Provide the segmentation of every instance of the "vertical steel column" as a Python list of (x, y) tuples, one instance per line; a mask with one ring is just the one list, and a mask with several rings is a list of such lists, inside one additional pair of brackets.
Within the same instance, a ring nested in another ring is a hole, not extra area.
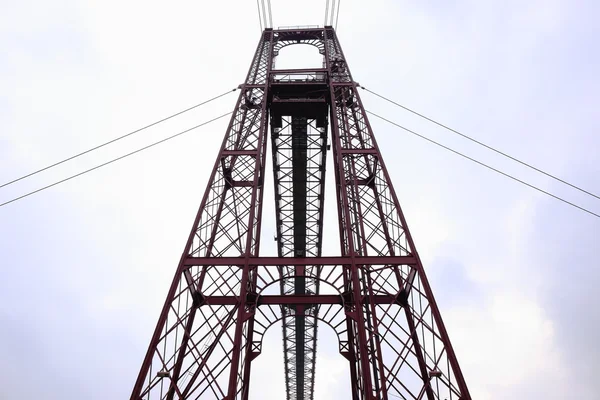
[[(237, 398), (238, 391), (237, 386), (239, 375), (245, 376), (245, 371), (238, 372), (238, 366), (244, 345), (247, 357), (249, 354), (253, 331), (253, 318), (255, 303), (249, 306), (247, 297), (249, 293), (255, 293), (256, 278), (250, 279), (250, 272), (249, 257), (257, 257), (259, 252), (260, 231), (264, 180), (266, 157), (267, 125), (268, 117), (267, 103), (268, 79), (272, 63), (273, 35), (272, 29), (268, 29), (263, 36), (265, 43), (263, 47), (261, 56), (263, 60), (264, 78), (262, 90), (261, 115), (258, 133), (258, 145), (256, 149), (253, 183), (253, 189), (250, 204), (250, 221), (254, 221), (251, 229), (254, 233), (247, 236), (245, 256), (246, 260), (243, 271), (238, 312), (237, 324), (234, 336), (234, 347), (229, 376), (228, 395), (224, 400), (233, 400)], [(249, 380), (241, 383), (243, 396), (247, 396), (249, 392)], [(248, 370), (247, 376), (249, 379), (250, 360), (245, 365)], [(246, 337), (242, 338), (242, 330), (247, 327)], [(248, 324), (244, 324), (246, 320), (250, 320)], [(245, 343), (241, 344), (243, 339)]]
[(349, 202), (347, 192), (348, 183), (345, 178), (342, 156), (342, 145), (340, 136), (344, 129), (339, 126), (340, 122), (338, 115), (338, 97), (335, 92), (341, 86), (353, 85), (348, 73), (348, 79), (344, 79), (346, 74), (339, 71), (340, 56), (336, 51), (336, 41), (333, 29), (326, 28), (324, 32), (325, 50), (325, 57), (329, 78), (331, 100), (330, 104), (334, 163), (336, 171), (336, 193), (340, 210), (340, 240), (342, 255), (350, 257), (352, 263), (346, 267), (347, 290), (349, 290), (348, 305), (346, 312), (348, 319), (348, 341), (354, 348), (354, 354), (357, 360), (351, 360), (357, 372), (358, 381), (351, 383), (355, 386), (361, 400), (372, 400), (372, 377), (370, 373), (370, 368), (364, 317), (362, 311), (360, 285), (358, 275), (358, 268), (353, 259), (356, 254), (356, 242), (350, 224), (351, 219)]

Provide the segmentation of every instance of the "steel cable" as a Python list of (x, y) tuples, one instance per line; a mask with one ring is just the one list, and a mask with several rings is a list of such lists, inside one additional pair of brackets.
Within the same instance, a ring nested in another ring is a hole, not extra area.
[(273, 28), (272, 15), (271, 5), (271, 1), (269, 0), (267, 0), (268, 7), (269, 23), (271, 28)]
[(337, 28), (339, 17), (339, 12), (341, 0), (338, 0), (336, 15), (335, 24), (334, 28), (337, 32)]
[(516, 162), (564, 184), (569, 186), (595, 198), (600, 200), (600, 196), (597, 195), (580, 187), (570, 183), (556, 176), (542, 170), (528, 163), (518, 159), (492, 147), (467, 135), (462, 133), (432, 119), (392, 100), (370, 90), (363, 86), (359, 86), (360, 88), (397, 106), (418, 116), (443, 128), (461, 136), (467, 139), (499, 154)]
[(17, 201), (34, 194), (55, 186), (90, 172), (140, 152), (172, 139), (222, 118), (232, 113), (229, 112), (195, 126), (163, 139), (121, 156), (71, 176), (20, 196), (0, 204), (0, 207), (4, 206)]
[(331, 9), (331, 11), (329, 21), (329, 26), (332, 26), (333, 24), (333, 22), (335, 11), (336, 0), (332, 0)]
[(204, 105), (235, 91), (237, 87), (232, 90), (224, 93), (207, 100), (157, 121), (138, 129), (94, 147), (47, 166), (13, 180), (0, 185), (0, 188), (7, 186), (34, 175), (74, 159), (115, 142), (159, 124), (180, 115)]
[(259, 0), (257, 0), (257, 6), (258, 16), (260, 27), (260, 31), (262, 35), (263, 29), (262, 22), (260, 12), (260, 4)]
[(261, 0), (262, 10), (263, 20), (265, 29), (268, 28), (267, 19), (265, 8), (265, 1), (263, 0)]
[(575, 204), (535, 186), (497, 169), (477, 160), (455, 150), (420, 134), (379, 115), (368, 110), (367, 113), (387, 122), (412, 134), (456, 154), (493, 171), (520, 183), (531, 188), (581, 210), (594, 216), (600, 218), (600, 214), (597, 214), (585, 208)]

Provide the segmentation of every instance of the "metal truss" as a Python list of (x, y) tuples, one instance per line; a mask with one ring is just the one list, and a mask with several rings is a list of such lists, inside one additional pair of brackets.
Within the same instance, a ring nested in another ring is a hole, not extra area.
[[(321, 256), (324, 187), (326, 144), (326, 128), (317, 126), (317, 119), (308, 120), (305, 116), (280, 116), (274, 112), (271, 117), (275, 186), (278, 252), (279, 257), (316, 257)], [(317, 312), (310, 317), (292, 317), (296, 313), (302, 313), (301, 306), (282, 307), (283, 314), (291, 316), (282, 323), (287, 399), (311, 399), (314, 391), (315, 358), (317, 339)], [(279, 273), (282, 278), (294, 277), (280, 281), (280, 294), (319, 294), (319, 281), (306, 276), (319, 276), (319, 266), (281, 266)], [(277, 111), (277, 104), (272, 106)]]
[[(130, 399), (248, 399), (252, 361), (262, 352), (264, 335), (271, 325), (281, 325), (283, 333), (287, 400), (313, 399), (316, 366), (317, 326), (335, 331), (340, 353), (349, 363), (352, 400), (427, 399), (471, 399), (420, 259), (341, 48), (333, 28), (265, 29), (244, 83), (192, 229)], [(278, 257), (261, 257), (259, 253), (268, 122), (270, 122), (275, 188)], [(325, 167), (329, 139), (332, 147), (340, 238), (340, 256), (330, 257), (321, 256)], [(274, 60), (281, 47), (297, 43), (316, 45), (323, 57), (323, 68), (304, 70), (274, 70)]]

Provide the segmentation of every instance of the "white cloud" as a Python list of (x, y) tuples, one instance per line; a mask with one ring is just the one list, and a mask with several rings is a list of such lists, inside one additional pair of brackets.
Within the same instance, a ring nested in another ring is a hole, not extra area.
[(505, 290), (491, 295), (482, 303), (468, 307), (446, 310), (444, 318), (452, 335), (452, 339), (474, 398), (495, 399), (499, 393), (506, 393), (519, 385), (526, 384), (541, 376), (552, 384), (554, 392), (566, 394), (568, 384), (565, 380), (565, 373), (562, 361), (558, 352), (553, 323), (545, 314), (544, 310), (533, 300), (516, 291)]

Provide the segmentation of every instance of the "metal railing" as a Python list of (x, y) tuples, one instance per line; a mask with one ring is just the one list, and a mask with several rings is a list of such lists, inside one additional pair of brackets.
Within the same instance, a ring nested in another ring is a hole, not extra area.
[(297, 26), (288, 26), (278, 27), (277, 31), (278, 30), (289, 30), (308, 29), (317, 29), (322, 27), (318, 25), (299, 25)]
[(293, 73), (273, 74), (271, 78), (272, 82), (279, 83), (304, 82), (326, 82), (326, 73), (322, 72), (317, 72), (315, 73)]

